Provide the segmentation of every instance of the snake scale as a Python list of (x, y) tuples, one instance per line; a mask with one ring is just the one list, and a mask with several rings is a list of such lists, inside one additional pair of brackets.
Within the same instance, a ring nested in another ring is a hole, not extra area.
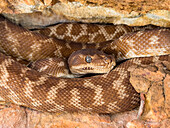
[[(0, 98), (13, 103), (41, 111), (52, 112), (58, 112), (89, 111), (99, 113), (113, 113), (131, 110), (139, 105), (139, 95), (132, 86), (129, 81), (130, 73), (130, 67), (134, 65), (149, 64), (159, 60), (170, 60), (170, 56), (168, 55), (170, 52), (170, 30), (166, 29), (159, 29), (134, 32), (132, 28), (124, 25), (111, 28), (106, 25), (100, 25), (89, 29), (88, 24), (65, 24), (59, 25), (58, 29), (54, 28), (48, 28), (47, 35), (53, 36), (54, 29), (61, 33), (67, 33), (58, 39), (44, 35), (45, 29), (40, 32), (33, 31), (33, 32), (12, 23), (1, 16), (0, 19), (0, 49), (2, 53), (0, 53)], [(90, 77), (80, 78), (74, 78), (70, 79), (66, 78), (57, 78), (34, 70), (27, 67), (12, 59), (10, 56), (17, 57), (24, 60), (31, 61), (51, 57), (62, 57), (67, 58), (73, 52), (80, 49), (84, 49), (89, 48), (97, 49), (109, 54), (115, 54), (117, 61), (133, 58), (120, 64), (108, 74), (99, 75)], [(85, 36), (90, 39), (86, 42), (79, 43)], [(107, 41), (100, 40), (95, 44), (95, 40), (101, 38)], [(68, 37), (66, 40), (62, 40), (63, 36)], [(74, 37), (74, 40), (69, 41), (70, 37)], [(71, 27), (77, 25), (78, 27)], [(79, 31), (81, 27), (83, 30)], [(96, 33), (100, 34), (98, 37)], [(75, 29), (71, 32), (72, 28)], [(82, 32), (86, 30), (86, 33)], [(119, 37), (119, 39), (114, 39)], [(153, 56), (155, 57), (148, 57)]]

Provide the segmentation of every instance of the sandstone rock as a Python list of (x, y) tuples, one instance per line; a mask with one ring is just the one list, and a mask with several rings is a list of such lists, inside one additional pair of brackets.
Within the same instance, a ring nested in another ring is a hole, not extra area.
[(164, 80), (164, 88), (165, 102), (165, 110), (169, 118), (170, 116), (170, 76), (168, 73), (166, 77)]
[(27, 108), (19, 107), (15, 105), (11, 105), (13, 106), (7, 107), (5, 108), (0, 110), (0, 127), (9, 128), (32, 128), (36, 127), (51, 128), (97, 128), (112, 128), (123, 127), (127, 124), (126, 123), (134, 119), (136, 119), (137, 111), (126, 112), (121, 114), (117, 114), (110, 117), (110, 115), (104, 115), (85, 113), (64, 113), (54, 114), (38, 112)]
[(14, 106), (10, 108), (7, 108), (0, 110), (0, 127), (3, 128), (25, 128), (26, 126), (26, 122), (27, 122), (26, 118), (26, 114), (24, 109), (17, 106)]
[(170, 120), (168, 119), (166, 119), (160, 122), (148, 121), (148, 122), (138, 119), (137, 120), (133, 120), (133, 121), (127, 123), (126, 127), (129, 128), (169, 128), (170, 123), (169, 122)]
[(134, 120), (132, 121), (127, 123), (126, 126), (128, 128), (145, 128), (145, 126), (144, 121), (140, 120), (136, 119), (138, 120)]
[(162, 120), (168, 117), (167, 116), (167, 115), (165, 111), (165, 105), (164, 103), (166, 102), (163, 95), (163, 87), (162, 89), (163, 84), (157, 83), (153, 83), (150, 88), (148, 92), (145, 96), (146, 96), (145, 105), (144, 112), (142, 118), (146, 120), (153, 120), (157, 121)]
[[(160, 10), (163, 9), (169, 10), (170, 8), (170, 7), (166, 5), (170, 3), (170, 2), (166, 1), (154, 0), (136, 0), (135, 2), (132, 0), (69, 0), (67, 1), (73, 2), (73, 1), (80, 2), (83, 4), (91, 5), (96, 6), (96, 5), (100, 6), (109, 7), (113, 7), (117, 10), (119, 10), (119, 12), (129, 13), (133, 11), (135, 11), (142, 14), (148, 11), (150, 11), (151, 8), (153, 10), (156, 9)], [(61, 0), (61, 1), (65, 1), (67, 0)]]
[(120, 128), (118, 127), (122, 128), (120, 127), (126, 127), (127, 123), (137, 119), (137, 116), (138, 110), (133, 110), (135, 111), (131, 111), (122, 113), (118, 113), (111, 116), (112, 123), (113, 122), (114, 122), (116, 126), (116, 127)]
[(170, 27), (169, 15), (170, 7), (169, 8), (170, 3), (169, 1), (149, 0), (140, 0), (136, 1), (126, 0), (113, 1), (111, 0), (107, 1), (85, 0), (22, 0), (24, 1), (19, 0), (15, 0), (15, 2), (11, 0), (5, 1), (7, 0), (3, 0), (0, 4), (0, 12), (3, 13), (8, 13), (12, 14), (25, 13), (42, 12), (46, 14), (56, 15), (63, 16), (68, 20), (71, 20), (85, 22), (101, 22), (119, 24), (126, 24), (132, 26), (141, 26), (149, 24), (166, 27)]
[(140, 119), (131, 121), (127, 124), (129, 128), (134, 127), (161, 127), (168, 126), (168, 120), (170, 112), (170, 99), (169, 95), (170, 97), (169, 91), (170, 93), (170, 77), (169, 68), (170, 62), (166, 61), (162, 62), (158, 62), (152, 65), (148, 66), (134, 67), (134, 69), (131, 73), (131, 77), (130, 80), (132, 84), (139, 93), (144, 93), (145, 95), (145, 102), (144, 111)]
[(131, 76), (130, 81), (137, 92), (141, 93), (145, 93), (147, 92), (149, 87), (151, 86), (151, 82), (153, 81), (155, 82), (159, 82), (163, 80), (165, 76), (165, 73), (163, 73), (160, 71), (154, 71), (158, 69), (154, 66), (150, 65), (151, 66), (144, 67), (140, 67), (135, 69), (131, 74)]
[(30, 13), (24, 14), (26, 13), (16, 14), (2, 14), (6, 17), (12, 21), (17, 24), (19, 24), (26, 28), (31, 29), (39, 29), (46, 26), (54, 24), (60, 22), (71, 22), (71, 20), (68, 20), (65, 16), (61, 15), (58, 15), (54, 13), (49, 12), (51, 13), (46, 12), (48, 13), (40, 12), (32, 12), (34, 13)]

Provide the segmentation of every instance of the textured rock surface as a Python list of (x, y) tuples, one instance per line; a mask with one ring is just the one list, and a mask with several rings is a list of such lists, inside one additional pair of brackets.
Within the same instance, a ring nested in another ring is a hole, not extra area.
[(65, 114), (55, 114), (43, 113), (24, 108), (12, 105), (12, 106), (4, 108), (5, 109), (0, 110), (0, 127), (5, 128), (32, 128), (36, 127), (51, 128), (113, 128), (122, 127), (126, 125), (126, 123), (136, 118), (137, 111), (128, 112), (120, 114), (117, 114), (113, 116), (105, 115), (79, 113)]
[[(3, 13), (17, 14), (20, 13), (32, 13), (38, 11), (43, 12), (43, 14), (58, 15), (68, 20), (72, 20), (84, 22), (101, 22), (110, 23), (121, 24), (125, 24), (133, 26), (141, 26), (145, 25), (150, 24), (167, 27), (170, 27), (170, 6), (169, 8), (170, 2), (167, 0), (160, 1), (158, 0), (138, 0), (134, 2), (130, 0), (118, 0), (120, 1), (114, 0), (108, 0), (110, 1), (104, 0), (99, 0), (101, 1), (93, 0), (58, 0), (14, 0), (16, 1), (8, 0), (3, 0), (0, 4), (0, 12)], [(60, 19), (57, 21), (60, 22)]]
[[(147, 12), (151, 10), (157, 9), (158, 10), (163, 10), (161, 9), (169, 10), (170, 8), (169, 6), (167, 6), (170, 2), (165, 0), (135, 0), (135, 2), (132, 0), (67, 0), (71, 2), (73, 1), (80, 2), (81, 2), (81, 3), (95, 6), (98, 5), (98, 6), (111, 7), (115, 8), (115, 10), (118, 10), (120, 12), (129, 13), (133, 11), (135, 11), (142, 14), (143, 13)], [(65, 1), (63, 0), (62, 0), (60, 1)]]
[(31, 29), (37, 29), (41, 28), (45, 26), (51, 25), (59, 22), (69, 22), (72, 20), (69, 20), (62, 15), (57, 15), (54, 13), (50, 14), (41, 12), (33, 12), (35, 13), (30, 13), (24, 14), (26, 13), (16, 14), (3, 14), (4, 16), (9, 18), (10, 20), (16, 22), (14, 23), (19, 24), (26, 28)]
[(165, 110), (169, 118), (170, 116), (170, 75), (168, 74), (164, 80), (164, 87), (165, 101)]
[(130, 80), (132, 84), (138, 92), (145, 94), (145, 104), (144, 111), (141, 117), (141, 120), (134, 120), (128, 123), (127, 125), (130, 127), (135, 127), (133, 126), (142, 127), (148, 126), (151, 127), (163, 127), (169, 126), (170, 106), (170, 67), (169, 69), (170, 62), (165, 61), (163, 62), (159, 62), (149, 66), (142, 66), (137, 68), (133, 71), (131, 72), (131, 76)]

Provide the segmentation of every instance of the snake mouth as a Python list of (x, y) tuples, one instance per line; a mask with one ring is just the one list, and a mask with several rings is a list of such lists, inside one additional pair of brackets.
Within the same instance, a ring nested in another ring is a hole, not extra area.
[(98, 74), (103, 73), (109, 72), (105, 70), (107, 69), (102, 66), (97, 66), (95, 67), (76, 67), (71, 70), (72, 73), (75, 74), (92, 74), (90, 73), (94, 74), (92, 73), (96, 74), (94, 73), (100, 73)]
[(86, 67), (82, 68), (82, 70), (94, 70), (94, 68), (90, 67)]

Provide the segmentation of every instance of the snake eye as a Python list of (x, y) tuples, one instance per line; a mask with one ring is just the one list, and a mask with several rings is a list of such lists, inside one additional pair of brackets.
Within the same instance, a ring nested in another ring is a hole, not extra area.
[(87, 63), (91, 63), (92, 59), (90, 56), (86, 56), (85, 60)]

